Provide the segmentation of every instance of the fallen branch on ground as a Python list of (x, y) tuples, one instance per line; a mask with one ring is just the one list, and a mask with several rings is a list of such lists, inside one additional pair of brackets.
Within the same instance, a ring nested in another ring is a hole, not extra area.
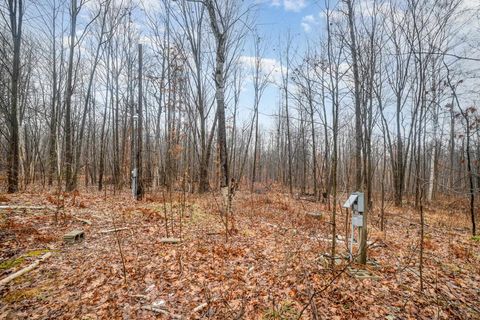
[(20, 270), (1, 280), (0, 281), (0, 287), (5, 285), (9, 283), (11, 281), (23, 275), (23, 274), (27, 273), (37, 267), (40, 263), (41, 262), (49, 258), (52, 254), (53, 253), (49, 252), (45, 254), (40, 258), (28, 266)]
[(163, 309), (154, 307), (152, 306), (142, 306), (141, 309), (151, 311), (157, 313), (158, 313), (171, 317), (175, 319), (182, 319), (182, 317), (178, 315), (171, 313)]
[(113, 229), (105, 230), (100, 231), (100, 233), (104, 233), (102, 234), (108, 233), (120, 231), (126, 230), (130, 229), (127, 227), (123, 227), (121, 228), (117, 228)]
[(31, 206), (13, 205), (2, 205), (4, 206), (0, 206), (0, 210), (28, 210), (26, 209), (35, 210), (40, 210), (47, 209), (47, 207), (43, 206)]
[(75, 220), (82, 222), (86, 224), (91, 225), (92, 223), (90, 220), (78, 218), (79, 217), (75, 217), (74, 216)]
[(195, 313), (202, 310), (203, 309), (209, 304), (207, 303), (203, 303), (199, 305), (192, 310), (192, 313)]
[(177, 238), (162, 238), (159, 240), (161, 243), (168, 244), (177, 244), (181, 242), (181, 239)]

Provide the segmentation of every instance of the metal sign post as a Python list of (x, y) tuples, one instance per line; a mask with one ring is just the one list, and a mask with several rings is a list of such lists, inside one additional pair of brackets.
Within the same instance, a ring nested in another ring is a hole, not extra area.
[(133, 169), (131, 173), (132, 179), (132, 195), (135, 200), (137, 198), (138, 174), (138, 170), (136, 161), (137, 147), (137, 125), (138, 115), (136, 112), (133, 116), (133, 124), (134, 128), (132, 129), (133, 133), (132, 135), (133, 143), (133, 160), (132, 158), (133, 164)]
[(363, 226), (363, 214), (365, 209), (364, 204), (364, 192), (353, 192), (349, 197), (343, 205), (344, 208), (351, 208), (352, 212), (351, 233), (349, 251), (350, 261), (353, 257), (353, 252), (354, 232), (356, 227), (360, 237)]

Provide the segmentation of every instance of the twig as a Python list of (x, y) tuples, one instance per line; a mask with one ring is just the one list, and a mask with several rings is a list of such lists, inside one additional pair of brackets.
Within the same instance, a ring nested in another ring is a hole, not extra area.
[(158, 308), (151, 306), (142, 306), (141, 309), (151, 311), (157, 313), (158, 313), (171, 317), (175, 319), (181, 319), (183, 318), (179, 315), (174, 314), (169, 312), (166, 310), (159, 308)]
[(127, 283), (127, 274), (125, 261), (122, 248), (121, 243), (118, 232), (116, 231), (125, 230), (129, 228), (116, 228), (116, 225), (114, 215), (112, 214), (111, 216), (114, 229), (111, 230), (107, 230), (107, 232), (114, 232), (117, 244), (118, 244), (119, 251), (122, 263), (123, 268), (124, 282), (126, 285)]
[[(315, 290), (310, 296), (308, 301), (302, 309), (296, 319), (299, 320), (307, 308), (311, 305), (313, 300), (315, 296), (323, 292), (329, 288), (350, 266), (356, 259), (352, 259), (348, 264), (346, 264), (344, 268), (330, 279), (330, 280), (324, 287), (319, 290)], [(356, 258), (360, 255), (358, 254), (357, 254), (355, 258)], [(375, 242), (371, 244), (373, 245)]]
[(209, 303), (203, 303), (199, 305), (192, 310), (192, 313), (195, 313), (200, 311), (205, 308), (208, 304)]
[(352, 264), (353, 260), (353, 258), (342, 270), (330, 279), (330, 280), (324, 287), (317, 291), (316, 289), (309, 297), (308, 303), (306, 303), (298, 315), (297, 320), (301, 319), (301, 317), (307, 308), (311, 305), (313, 300), (315, 296), (323, 292), (329, 288), (347, 269), (351, 264)]

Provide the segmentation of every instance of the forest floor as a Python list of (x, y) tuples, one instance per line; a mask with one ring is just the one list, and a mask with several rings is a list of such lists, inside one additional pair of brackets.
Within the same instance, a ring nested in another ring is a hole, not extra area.
[[(166, 204), (162, 194), (148, 195), (144, 201), (134, 202), (127, 192), (115, 195), (96, 192), (92, 189), (64, 199), (65, 207), (58, 210), (58, 224), (54, 216), (61, 201), (55, 193), (33, 192), (2, 196), (0, 206), (41, 206), (33, 209), (1, 209), (0, 214), (0, 280), (38, 260), (48, 252), (52, 254), (34, 269), (0, 288), (0, 319), (204, 319), (432, 319), (480, 319), (480, 238), (471, 236), (463, 199), (446, 201), (437, 208), (426, 207), (423, 278), (425, 287), (420, 292), (419, 269), (419, 212), (408, 204), (399, 209), (388, 204), (385, 215), (386, 232), (380, 232), (378, 208), (370, 215), (369, 258), (374, 262), (366, 267), (373, 278), (360, 279), (350, 275), (349, 267), (361, 268), (344, 259), (337, 259), (336, 271), (332, 273), (327, 257), (331, 246), (331, 214), (324, 205), (303, 199), (293, 199), (287, 194), (273, 191), (257, 194), (239, 191), (233, 202), (234, 223), (227, 241), (223, 221), (220, 214), (221, 197), (213, 194), (199, 195), (166, 194)], [(345, 231), (346, 211), (337, 212), (338, 252), (342, 256), (346, 255)], [(64, 244), (63, 235), (77, 228), (85, 232), (85, 240), (74, 244)], [(179, 244), (162, 243), (164, 237), (182, 237)], [(323, 212), (322, 219), (309, 216), (309, 212)], [(339, 195), (341, 203), (347, 195)]]

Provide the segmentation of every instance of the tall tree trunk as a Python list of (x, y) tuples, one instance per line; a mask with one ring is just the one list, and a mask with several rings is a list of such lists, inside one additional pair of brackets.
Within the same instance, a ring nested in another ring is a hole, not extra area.
[(136, 156), (137, 170), (137, 178), (136, 199), (141, 200), (144, 194), (143, 171), (142, 148), (143, 136), (143, 109), (142, 111), (143, 93), (142, 81), (143, 73), (143, 51), (142, 44), (138, 44), (138, 99), (137, 103), (138, 109), (138, 121), (137, 144)]
[[(352, 60), (352, 65), (354, 80), (355, 121), (355, 168), (356, 172), (355, 177), (355, 186), (358, 191), (362, 188), (362, 141), (363, 134), (362, 125), (361, 98), (360, 85), (360, 78), (358, 62), (358, 56), (355, 31), (354, 14), (352, 0), (346, 0), (348, 10), (347, 12), (349, 28), (350, 42), (350, 49)], [(363, 225), (360, 231), (362, 235), (361, 237), (359, 263), (365, 264), (367, 257), (366, 247), (367, 235), (367, 217), (370, 193), (366, 190), (367, 191), (364, 204), (365, 208), (363, 215)], [(367, 168), (369, 160), (364, 159), (364, 162)], [(364, 176), (370, 173), (369, 172), (363, 172)], [(371, 178), (366, 177), (365, 181), (367, 181)]]
[(72, 132), (71, 109), (73, 89), (72, 85), (73, 77), (73, 66), (74, 52), (76, 37), (76, 21), (78, 13), (77, 0), (71, 0), (70, 17), (71, 17), (70, 28), (69, 58), (68, 62), (67, 77), (65, 97), (65, 121), (64, 125), (65, 139), (65, 175), (66, 191), (71, 191), (75, 189), (74, 181), (72, 177), (73, 154), (72, 137)]
[(217, 13), (216, 13), (218, 6), (213, 0), (205, 0), (204, 5), (205, 3), (210, 19), (210, 25), (216, 41), (215, 79), (216, 98), (217, 108), (216, 114), (218, 123), (217, 134), (217, 144), (220, 166), (220, 187), (223, 188), (229, 185), (228, 159), (227, 152), (226, 127), (225, 110), (225, 83), (224, 66), (226, 59), (226, 54), (227, 30), (220, 30), (219, 22), (218, 19), (222, 19), (222, 17), (217, 18)]
[(13, 56), (11, 78), (11, 100), (9, 126), (9, 131), (10, 135), (9, 140), (8, 165), (7, 179), (8, 181), (8, 193), (13, 193), (18, 191), (19, 163), (19, 130), (18, 97), (18, 90), (20, 78), (20, 61), (23, 17), (24, 13), (23, 0), (8, 0), (8, 8), (10, 20), (10, 26), (13, 43)]
[(56, 150), (57, 113), (56, 107), (57, 99), (57, 73), (56, 50), (56, 13), (57, 15), (56, 1), (53, 2), (52, 27), (52, 91), (50, 119), (49, 146), (48, 176), (48, 184), (50, 187), (53, 183), (53, 181), (56, 170), (57, 163), (56, 162), (56, 155), (57, 149)]
[[(254, 150), (253, 159), (252, 170), (251, 189), (250, 187), (252, 193), (253, 192), (256, 179), (257, 171), (256, 172), (257, 167), (258, 149), (259, 130), (258, 113), (258, 105), (256, 102), (255, 111), (254, 109), (255, 125), (255, 135)], [(256, 91), (256, 97), (258, 94)], [(255, 99), (257, 102), (257, 97)]]
[(450, 133), (449, 154), (449, 163), (450, 161), (449, 176), (448, 183), (449, 189), (453, 189), (455, 185), (454, 181), (455, 177), (454, 173), (455, 149), (455, 115), (453, 109), (453, 104), (452, 102), (450, 113), (450, 119), (451, 117), (450, 126)]
[[(310, 114), (309, 112), (310, 118), (311, 129), (312, 141), (312, 153), (313, 181), (313, 189), (314, 197), (316, 200), (318, 195), (317, 178), (317, 152), (315, 128), (314, 115), (314, 110), (312, 98), (310, 96), (309, 100)], [(327, 137), (324, 138), (327, 139)]]
[(94, 82), (94, 78), (96, 70), (100, 56), (101, 49), (103, 45), (103, 40), (106, 23), (106, 17), (108, 12), (109, 4), (110, 0), (104, 4), (105, 6), (102, 21), (102, 26), (101, 26), (99, 42), (97, 46), (92, 66), (92, 69), (88, 80), (86, 96), (84, 102), (84, 104), (78, 137), (75, 144), (75, 164), (72, 175), (72, 181), (74, 186), (78, 185), (77, 184), (77, 178), (80, 165), (80, 159), (82, 150), (84, 133), (86, 120), (92, 95), (92, 87)]
[(353, 6), (352, 0), (345, 0), (347, 5), (348, 11), (347, 10), (349, 28), (350, 44), (350, 49), (352, 61), (352, 67), (354, 79), (354, 91), (355, 113), (355, 166), (356, 170), (355, 179), (355, 188), (359, 191), (362, 187), (362, 122), (360, 88), (360, 78), (358, 62), (358, 55), (356, 41)]
[(108, 97), (109, 97), (108, 90), (110, 83), (110, 47), (107, 54), (106, 69), (107, 80), (106, 78), (106, 87), (107, 91), (105, 95), (105, 106), (104, 110), (101, 130), (100, 137), (100, 150), (99, 159), (98, 180), (98, 190), (101, 191), (103, 187), (103, 182), (105, 162), (105, 141), (106, 131), (107, 115), (109, 102)]
[(403, 145), (401, 127), (401, 96), (397, 95), (396, 108), (396, 119), (397, 141), (397, 156), (394, 175), (395, 184), (394, 188), (395, 196), (395, 206), (402, 206), (403, 191), (404, 185), (405, 169), (403, 157)]
[(465, 149), (467, 160), (467, 168), (469, 183), (470, 212), (472, 228), (472, 235), (476, 237), (476, 228), (475, 205), (475, 192), (473, 172), (472, 165), (470, 150), (470, 123), (467, 112), (462, 112), (464, 117), (466, 121), (466, 151)]

